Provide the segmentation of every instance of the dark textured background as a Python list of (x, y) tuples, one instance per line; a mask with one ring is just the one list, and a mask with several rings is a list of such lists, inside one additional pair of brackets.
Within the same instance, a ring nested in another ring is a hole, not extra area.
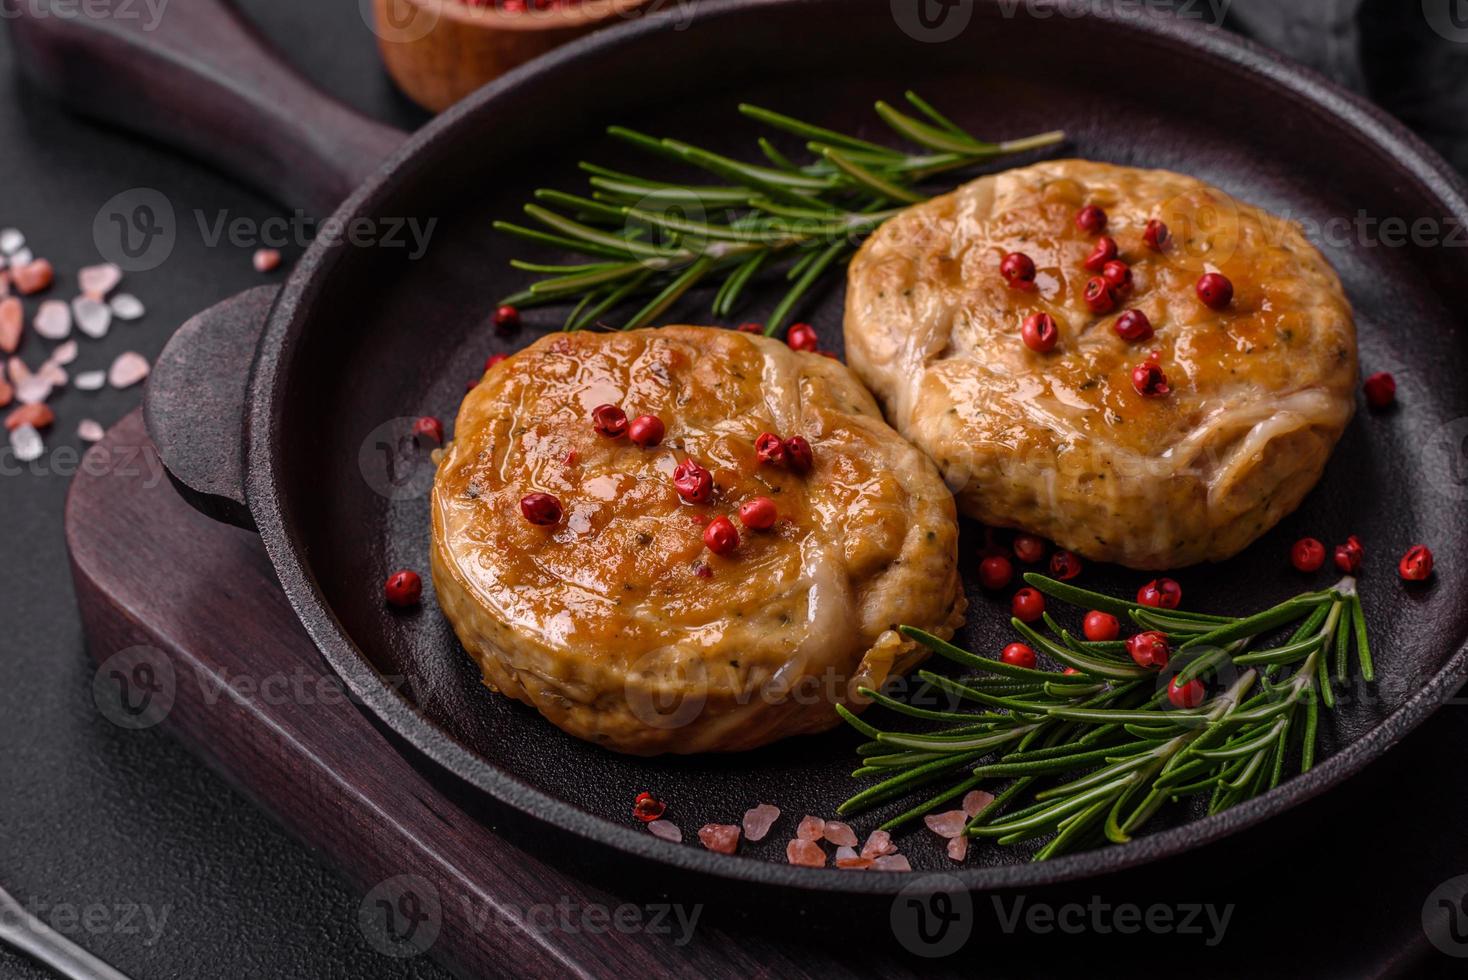
[[(66, 472), (0, 474), (0, 664), (0, 882), (23, 902), (153, 906), (170, 912), (158, 943), (105, 930), (77, 938), (136, 977), (382, 977), (443, 975), (427, 962), (398, 963), (373, 953), (356, 929), (357, 900), (336, 876), (164, 735), (116, 730), (96, 713), (60, 536)], [(1444, 974), (1461, 965), (1432, 950), (1419, 927), (1422, 905), (1435, 885), (1468, 870), (1462, 818), (1468, 795), (1462, 778), (1468, 711), (1453, 705), (1362, 777), (1271, 826), (1216, 846), (1239, 854), (1236, 875), (1194, 881), (1196, 900), (1241, 902), (1221, 957), (1202, 949), (1149, 961), (1144, 937), (1079, 966), (1070, 947), (1070, 966), (1106, 974), (1135, 958), (1150, 972), (1237, 973), (1250, 948), (1286, 948), (1290, 972), (1306, 976)], [(97, 259), (90, 239), (93, 216), (108, 197), (137, 185), (164, 188), (181, 215), (198, 208), (261, 219), (277, 212), (269, 202), (169, 153), (64, 115), (14, 77), (9, 51), (0, 45), (0, 226), (20, 226), (66, 278)], [(1429, 29), (1418, 0), (1234, 0), (1228, 21), (1366, 93), (1406, 120), (1462, 167), (1468, 167), (1468, 44), (1449, 43)], [(355, 2), (244, 1), (245, 11), (312, 79), (356, 107), (407, 129), (422, 119), (385, 81)], [(248, 250), (206, 245), (185, 219), (175, 253), (162, 268), (126, 280), (150, 311), (139, 325), (118, 324), (104, 344), (83, 344), (82, 370), (131, 347), (154, 356), (175, 326), (194, 312), (264, 279), (250, 268)], [(64, 393), (53, 402), (61, 419), (50, 446), (76, 445), (70, 434), (82, 416), (111, 424), (137, 402), (134, 392)], [(0, 976), (43, 977), (45, 972), (0, 948)], [(1040, 961), (1013, 965), (996, 949), (994, 973), (1052, 974)], [(21, 353), (38, 361), (34, 340)], [(1458, 20), (1468, 41), (1468, 9)]]

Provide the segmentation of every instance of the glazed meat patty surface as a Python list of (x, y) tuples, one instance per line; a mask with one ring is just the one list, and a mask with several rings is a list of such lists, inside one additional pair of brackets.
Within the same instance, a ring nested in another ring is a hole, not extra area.
[[(835, 703), (854, 703), (858, 686), (875, 687), (922, 659), (921, 649), (892, 628), (907, 623), (950, 637), (962, 618), (955, 504), (932, 462), (886, 426), (872, 398), (841, 363), (761, 337), (720, 329), (682, 326), (614, 333), (572, 333), (547, 336), (490, 370), (464, 402), (434, 486), (432, 568), (439, 604), (492, 687), (533, 706), (563, 730), (616, 750), (640, 754), (740, 750), (836, 725)], [(590, 415), (602, 403), (661, 418), (667, 435), (654, 449), (597, 433)], [(757, 460), (755, 441), (764, 432), (809, 440), (814, 464), (807, 473)], [(674, 468), (689, 458), (711, 471), (716, 490), (708, 503), (688, 503), (674, 489)], [(520, 499), (536, 491), (557, 496), (565, 514), (555, 526), (536, 526), (521, 516)], [(747, 529), (735, 517), (739, 504), (758, 495), (775, 500), (780, 520), (769, 531)], [(732, 519), (742, 539), (734, 553), (719, 557), (704, 545), (705, 526), (720, 515)]]
[[(933, 457), (958, 497), (960, 512), (990, 524), (1023, 528), (1091, 558), (1149, 570), (1176, 567), (1234, 556), (1296, 507), (1314, 484), (1353, 412), (1357, 359), (1353, 315), (1334, 270), (1295, 225), (1180, 174), (1067, 159), (977, 179), (953, 193), (913, 207), (880, 227), (851, 263), (845, 326), (848, 361), (878, 397), (896, 428)], [(1099, 238), (1075, 222), (1080, 208), (1098, 205), (1133, 277), (1132, 289), (1110, 313), (1093, 313), (1083, 294), (1094, 273), (1083, 265)], [(1027, 315), (1051, 313), (1059, 333), (1054, 350), (1039, 354), (1023, 342), (1020, 328)], [(1001, 258), (1012, 251), (1027, 254), (1037, 267), (1032, 289), (1012, 288), (1000, 273)], [(1226, 275), (1236, 294), (1224, 309), (1206, 307), (1195, 291), (1202, 274)], [(1165, 395), (1139, 393), (1132, 371), (1153, 353), (1171, 391)], [(1150, 340), (1129, 343), (1113, 328), (1129, 308), (1144, 312), (1156, 333)], [(1172, 239), (1159, 251), (1144, 243), (1145, 228), (1152, 218), (1167, 224)]]

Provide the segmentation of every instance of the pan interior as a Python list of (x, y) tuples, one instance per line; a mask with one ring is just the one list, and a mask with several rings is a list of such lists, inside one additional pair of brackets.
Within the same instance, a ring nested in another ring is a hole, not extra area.
[[(659, 167), (601, 135), (614, 122), (748, 157), (759, 131), (734, 111), (745, 100), (881, 141), (889, 137), (869, 108), (912, 87), (973, 132), (996, 139), (1064, 127), (1075, 156), (1192, 173), (1260, 206), (1335, 232), (1313, 236), (1340, 271), (1357, 312), (1363, 369), (1393, 371), (1401, 387), (1397, 410), (1358, 413), (1317, 489), (1294, 515), (1235, 560), (1179, 574), (1192, 605), (1211, 611), (1255, 610), (1323, 581), (1296, 576), (1285, 563), (1289, 543), (1307, 533), (1331, 543), (1355, 532), (1367, 543), (1369, 572), (1361, 580), (1381, 682), (1330, 717), (1323, 734), (1327, 753), (1366, 733), (1419, 689), (1468, 636), (1458, 569), (1468, 567), (1468, 491), (1460, 471), (1467, 393), (1468, 249), (1385, 241), (1383, 220), (1451, 222), (1443, 203), (1407, 171), (1390, 149), (1262, 75), (1152, 34), (1093, 20), (1006, 18), (984, 4), (957, 41), (926, 44), (896, 26), (887, 3), (834, 2), (758, 6), (697, 16), (686, 30), (638, 33), (573, 61), (553, 62), (467, 112), (407, 162), (370, 208), (377, 219), (436, 219), (428, 250), (342, 247), (317, 272), (309, 315), (296, 327), (282, 383), (274, 446), (285, 520), (330, 611), (361, 655), (439, 727), (495, 767), (581, 810), (627, 826), (631, 798), (647, 789), (669, 802), (686, 835), (708, 822), (733, 822), (758, 801), (775, 803), (787, 813), (829, 815), (852, 790), (853, 733), (798, 739), (737, 757), (623, 758), (563, 735), (530, 710), (488, 691), (431, 600), (407, 615), (384, 608), (380, 584), (388, 569), (427, 567), (429, 465), (397, 454), (402, 420), (429, 413), (449, 420), (488, 355), (516, 348), (560, 324), (564, 311), (530, 311), (519, 334), (500, 339), (488, 323), (497, 298), (525, 286), (527, 275), (507, 268), (510, 257), (564, 258), (491, 232), (493, 218), (515, 219), (537, 186), (582, 191), (578, 159), (645, 171)], [(993, 652), (1010, 640), (1005, 604), (972, 581), (981, 529), (967, 525), (962, 538), (972, 611), (959, 643)], [(1418, 541), (1433, 546), (1441, 572), (1431, 589), (1405, 589), (1394, 574), (1395, 557)], [(827, 348), (841, 351), (839, 283), (805, 309)], [(1082, 583), (1105, 591), (1132, 592), (1145, 575), (1091, 566)], [(988, 845), (971, 851), (970, 865), (1023, 862), (1023, 852)], [(916, 865), (945, 866), (939, 847), (925, 841), (904, 847)], [(704, 323), (709, 293), (679, 307), (672, 320)], [(784, 833), (745, 850), (757, 858), (782, 859)]]

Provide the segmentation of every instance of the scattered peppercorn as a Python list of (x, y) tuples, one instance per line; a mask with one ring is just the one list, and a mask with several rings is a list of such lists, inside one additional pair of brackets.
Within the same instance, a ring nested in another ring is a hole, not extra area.
[(1159, 578), (1147, 583), (1140, 588), (1137, 594), (1137, 601), (1139, 605), (1155, 608), (1168, 609), (1177, 609), (1182, 604), (1182, 589), (1179, 583), (1169, 578)]
[(1433, 554), (1429, 548), (1423, 545), (1415, 545), (1408, 550), (1399, 561), (1399, 573), (1401, 578), (1406, 581), (1424, 581), (1432, 575), (1434, 560)]
[(1001, 556), (991, 556), (985, 558), (980, 562), (979, 571), (980, 584), (986, 589), (996, 591), (1007, 587), (1013, 579), (1014, 568), (1008, 558)]
[(1308, 573), (1317, 571), (1323, 566), (1326, 556), (1326, 550), (1324, 544), (1316, 538), (1304, 537), (1295, 542), (1291, 549), (1290, 556), (1291, 564), (1299, 571)]
[(1388, 372), (1378, 372), (1365, 379), (1363, 386), (1364, 394), (1369, 405), (1374, 409), (1380, 410), (1391, 406), (1395, 400), (1397, 387), (1394, 377)]
[(1341, 572), (1348, 574), (1354, 574), (1358, 572), (1364, 558), (1364, 549), (1357, 536), (1351, 535), (1346, 542), (1337, 546), (1334, 550), (1334, 563)]
[(1045, 610), (1045, 602), (1043, 594), (1031, 587), (1026, 587), (1018, 590), (1012, 598), (1012, 613), (1015, 618), (1027, 623), (1035, 622), (1041, 618)]
[(1023, 643), (1011, 643), (1005, 647), (1001, 653), (1001, 661), (1012, 666), (1028, 669), (1034, 669), (1036, 665), (1036, 655), (1033, 649)]
[(532, 524), (539, 526), (553, 526), (561, 521), (563, 514), (562, 506), (558, 498), (551, 494), (538, 492), (525, 495), (520, 502), (520, 509), (525, 519)]
[(738, 532), (731, 521), (725, 516), (719, 516), (710, 521), (704, 531), (703, 537), (706, 547), (713, 553), (721, 556), (730, 554), (738, 548), (740, 541)]
[(422, 584), (420, 576), (414, 571), (402, 570), (392, 574), (385, 582), (384, 592), (387, 603), (400, 607), (410, 607), (418, 604), (421, 600)]

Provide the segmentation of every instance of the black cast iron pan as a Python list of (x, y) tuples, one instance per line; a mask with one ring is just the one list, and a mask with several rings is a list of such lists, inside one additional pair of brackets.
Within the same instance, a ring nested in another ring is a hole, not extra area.
[[(701, 4), (686, 31), (669, 15), (627, 24), (556, 52), (485, 88), (408, 139), (357, 117), (309, 89), (212, 0), (173, 6), (152, 34), (122, 20), (26, 16), (11, 23), (23, 64), (66, 96), (234, 171), (284, 201), (324, 215), (347, 192), (336, 217), (381, 228), (402, 219), (437, 220), (428, 253), (413, 261), (405, 248), (313, 245), (278, 294), (259, 289), (206, 312), (179, 332), (155, 371), (147, 406), (150, 429), (179, 485), (217, 515), (258, 528), (288, 596), (325, 657), (379, 722), (464, 786), (618, 853), (745, 884), (881, 894), (903, 887), (902, 876), (806, 871), (785, 866), (781, 831), (734, 859), (655, 840), (627, 816), (631, 797), (647, 788), (666, 800), (688, 837), (706, 821), (732, 822), (757, 801), (826, 816), (852, 791), (850, 733), (802, 739), (738, 757), (641, 760), (615, 756), (563, 735), (529, 711), (487, 692), (431, 600), (409, 616), (384, 609), (380, 589), (385, 570), (427, 565), (427, 467), (398, 452), (404, 421), (429, 412), (449, 419), (488, 354), (517, 347), (560, 320), (533, 316), (519, 336), (497, 338), (487, 323), (496, 298), (523, 285), (505, 261), (525, 249), (490, 232), (492, 219), (513, 217), (536, 186), (580, 187), (575, 161), (631, 162), (600, 133), (611, 122), (744, 153), (754, 137), (733, 110), (743, 100), (876, 137), (869, 106), (913, 87), (978, 134), (998, 138), (1064, 127), (1078, 156), (1187, 171), (1272, 210), (1347, 232), (1320, 241), (1345, 280), (1358, 315), (1364, 366), (1394, 372), (1402, 387), (1398, 410), (1357, 416), (1319, 487), (1296, 514), (1234, 561), (1178, 576), (1205, 608), (1257, 609), (1304, 587), (1285, 567), (1287, 544), (1305, 532), (1331, 542), (1356, 532), (1371, 551), (1363, 587), (1382, 679), (1333, 716), (1323, 764), (1258, 800), (1207, 820), (1182, 819), (1134, 842), (1035, 865), (1008, 849), (981, 846), (956, 876), (970, 888), (1042, 886), (1182, 853), (1297, 805), (1375, 760), (1459, 688), (1468, 666), (1468, 608), (1462, 601), (1468, 495), (1461, 463), (1468, 390), (1468, 248), (1386, 238), (1384, 220), (1433, 223), (1443, 241), (1464, 234), (1465, 187), (1429, 149), (1377, 110), (1255, 46), (1192, 22), (1093, 11), (1082, 17), (1027, 15), (1028, 6), (983, 1), (953, 6), (972, 19), (948, 41), (901, 17), (886, 0), (732, 0)], [(1006, 611), (975, 587), (963, 643), (990, 651), (1007, 641)], [(1406, 590), (1393, 574), (1394, 557), (1419, 540), (1434, 546), (1440, 571), (1429, 589)], [(827, 346), (840, 350), (840, 287), (808, 309)], [(1090, 568), (1087, 585), (1134, 591), (1140, 577), (1120, 569)], [(918, 866), (953, 869), (922, 832), (904, 849)]]

